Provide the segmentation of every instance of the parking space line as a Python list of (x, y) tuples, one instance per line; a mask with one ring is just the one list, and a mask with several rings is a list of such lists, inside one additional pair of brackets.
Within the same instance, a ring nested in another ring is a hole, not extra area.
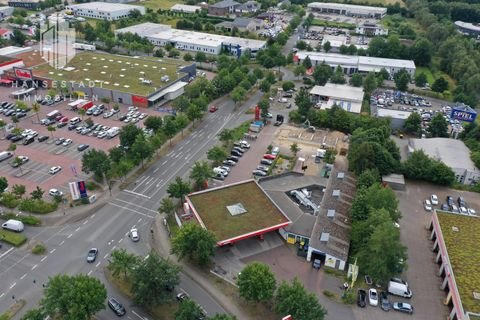
[(91, 275), (92, 271), (91, 269), (87, 274), (89, 277)]
[(1, 299), (5, 294), (6, 293), (1, 293), (0, 296)]
[(80, 227), (77, 227), (75, 230), (75, 232), (79, 231), (80, 229)]
[(72, 237), (74, 235), (72, 233), (67, 236), (68, 239)]
[(104, 254), (106, 255), (102, 258), (105, 259), (108, 257), (108, 254)]
[(46, 256), (42, 258), (41, 261), (42, 262), (49, 256)]
[(8, 288), (11, 289), (16, 286), (16, 282), (15, 282)]
[(51, 254), (55, 252), (56, 250), (56, 248), (52, 249), (50, 252)]
[(96, 265), (97, 268), (100, 266), (101, 262), (98, 262)]
[(60, 244), (60, 246), (64, 244), (65, 241), (61, 241), (63, 242), (60, 242), (59, 246)]
[(109, 204), (117, 207), (122, 209), (137, 213), (137, 214), (153, 219), (154, 217), (155, 216), (151, 216), (147, 214), (145, 214), (139, 211), (129, 208), (125, 207), (126, 206), (121, 206), (111, 202), (109, 202)]

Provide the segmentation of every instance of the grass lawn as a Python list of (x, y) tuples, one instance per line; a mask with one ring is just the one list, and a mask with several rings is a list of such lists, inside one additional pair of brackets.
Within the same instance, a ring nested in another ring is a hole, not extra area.
[[(95, 86), (101, 87), (106, 89), (126, 91), (136, 95), (147, 96), (164, 87), (177, 79), (177, 65), (184, 62), (176, 61), (173, 63), (166, 59), (161, 59), (150, 57), (143, 57), (139, 58), (116, 55), (102, 54), (87, 52), (82, 52), (74, 57), (66, 66), (75, 68), (69, 71), (65, 68), (62, 70), (56, 70), (46, 63), (38, 66), (34, 68), (34, 74), (60, 81), (73, 81), (77, 83), (83, 83), (87, 88), (89, 85), (89, 81), (95, 82)], [(142, 83), (138, 78), (145, 78), (152, 81), (151, 85)], [(161, 77), (165, 75), (169, 77), (169, 82), (162, 82)]]
[(156, 11), (159, 9), (170, 9), (173, 5), (182, 3), (184, 2), (173, 0), (147, 0), (143, 1), (139, 1), (130, 4), (135, 5), (141, 5), (147, 7), (145, 8), (150, 8)]
[[(446, 213), (437, 213), (438, 219), (441, 227), (444, 240), (457, 285), (465, 311), (476, 313), (480, 313), (480, 305), (477, 300), (473, 298), (473, 292), (480, 292), (480, 257), (480, 252), (477, 245), (480, 241), (480, 234), (478, 231), (480, 228), (480, 219), (478, 218)], [(457, 227), (459, 231), (454, 231), (452, 227)]]
[(363, 5), (366, 3), (373, 5), (392, 5), (398, 2), (402, 8), (403, 7), (406, 5), (402, 2), (404, 1), (392, 0), (367, 0), (366, 2), (362, 0), (352, 0), (352, 4), (356, 4), (357, 3)]
[(428, 85), (432, 85), (435, 80), (435, 78), (432, 73), (430, 69), (426, 67), (418, 67), (416, 68), (415, 77), (423, 72), (426, 76), (427, 78), (427, 82), (430, 84)]
[[(207, 229), (213, 233), (218, 241), (225, 240), (269, 227), (288, 222), (288, 220), (276, 207), (253, 180), (243, 183), (220, 189), (213, 189), (194, 194), (189, 197), (195, 209), (201, 218)], [(225, 206), (235, 205), (241, 203), (247, 212), (232, 216)]]
[(23, 234), (10, 231), (2, 229), (0, 229), (0, 239), (5, 242), (17, 247), (20, 246), (27, 241), (27, 239)]

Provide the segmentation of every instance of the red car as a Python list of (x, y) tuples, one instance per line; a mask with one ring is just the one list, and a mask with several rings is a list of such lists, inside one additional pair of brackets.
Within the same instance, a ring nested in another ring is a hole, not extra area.
[(276, 156), (272, 154), (264, 154), (263, 158), (265, 159), (274, 160), (276, 159)]
[(64, 123), (69, 121), (69, 118), (65, 117), (63, 117), (58, 121)]
[(63, 116), (60, 114), (56, 116), (55, 119), (57, 121), (58, 121), (64, 117), (65, 116)]
[(213, 112), (212, 113), (217, 111), (218, 109), (218, 107), (214, 105), (212, 105), (211, 107), (210, 105), (209, 112)]

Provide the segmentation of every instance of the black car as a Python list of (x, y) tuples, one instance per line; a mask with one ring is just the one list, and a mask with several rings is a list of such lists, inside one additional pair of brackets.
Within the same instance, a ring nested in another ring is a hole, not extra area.
[(66, 122), (61, 122), (57, 124), (57, 128), (62, 128), (66, 126), (67, 126), (68, 123)]
[(8, 133), (5, 137), (7, 140), (11, 140), (11, 138), (12, 138), (16, 135), (12, 133)]
[(77, 149), (77, 150), (81, 152), (82, 151), (87, 150), (85, 149), (89, 148), (89, 145), (87, 144), (82, 144), (78, 146)]
[(241, 157), (243, 154), (240, 152), (234, 149), (235, 150), (231, 150), (231, 154), (232, 156)]
[(265, 165), (272, 165), (273, 161), (266, 159), (262, 159), (260, 162), (260, 164)]
[(380, 294), (380, 305), (382, 310), (388, 312), (392, 307), (390, 302), (388, 299), (387, 293), (383, 291)]
[(360, 289), (358, 290), (357, 299), (357, 304), (358, 306), (363, 308), (366, 307), (366, 291), (362, 289)]
[(232, 155), (228, 157), (227, 156), (227, 160), (232, 160), (230, 161), (238, 162), (239, 160), (240, 159), (236, 156)]
[(118, 316), (122, 316), (126, 314), (126, 311), (123, 305), (118, 301), (114, 298), (110, 298), (108, 301), (108, 305), (113, 312)]
[(27, 113), (25, 112), (20, 112), (16, 114), (17, 119), (19, 119), (25, 117), (26, 117)]
[(30, 137), (26, 138), (23, 142), (23, 145), (28, 145), (34, 142), (35, 141), (34, 137)]
[(449, 206), (451, 207), (454, 203), (453, 197), (449, 195), (446, 197), (446, 199), (448, 206)]
[(464, 198), (461, 195), (457, 200), (459, 207), (466, 207), (466, 203)]
[(37, 138), (38, 142), (42, 142), (47, 140), (50, 138), (47, 136), (40, 136)]
[(17, 142), (23, 139), (24, 137), (21, 135), (15, 135), (17, 136), (13, 136), (10, 140), (10, 141), (15, 142)]
[(128, 117), (126, 115), (122, 115), (124, 116), (119, 117), (118, 120), (123, 121)]
[(70, 132), (71, 131), (77, 128), (78, 127), (77, 124), (69, 124), (67, 128)]

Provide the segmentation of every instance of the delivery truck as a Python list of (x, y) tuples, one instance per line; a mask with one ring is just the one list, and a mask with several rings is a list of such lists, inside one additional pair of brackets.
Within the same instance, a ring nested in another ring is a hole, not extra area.
[(2, 224), (2, 228), (8, 230), (17, 232), (21, 232), (24, 230), (24, 226), (23, 222), (17, 220), (11, 219)]

